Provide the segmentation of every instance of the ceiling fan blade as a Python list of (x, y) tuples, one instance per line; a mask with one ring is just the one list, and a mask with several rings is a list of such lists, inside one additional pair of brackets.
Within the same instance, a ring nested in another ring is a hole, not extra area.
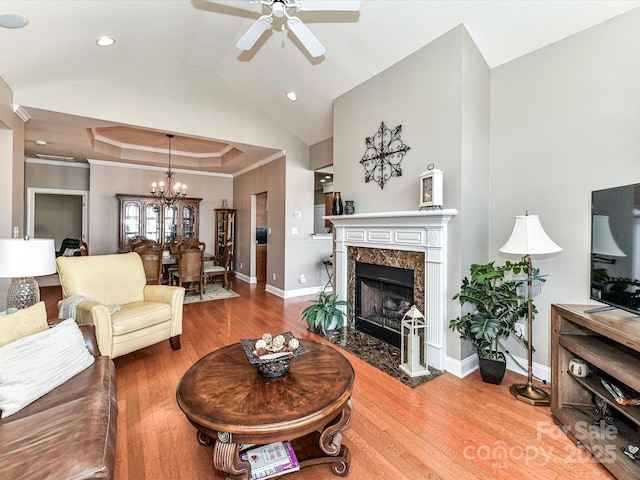
[(361, 1), (359, 0), (299, 0), (299, 9), (302, 11), (357, 11), (360, 9)]
[(0, 14), (0, 27), (15, 29), (16, 28), (21, 28), (27, 25), (29, 21), (26, 17), (20, 15), (14, 14)]
[(291, 17), (286, 21), (290, 29), (296, 36), (307, 50), (312, 57), (318, 57), (324, 54), (325, 50), (324, 46), (322, 45), (309, 29), (298, 17)]
[(259, 18), (247, 31), (236, 44), (237, 48), (244, 50), (250, 50), (262, 35), (271, 25), (273, 21), (271, 15), (264, 15)]

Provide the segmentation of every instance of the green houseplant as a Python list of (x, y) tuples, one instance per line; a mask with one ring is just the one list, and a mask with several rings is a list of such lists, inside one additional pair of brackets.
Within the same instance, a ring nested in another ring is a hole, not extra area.
[[(507, 261), (504, 266), (496, 266), (494, 261), (487, 264), (473, 264), (470, 268), (470, 278), (463, 279), (460, 291), (452, 298), (458, 300), (462, 306), (471, 306), (473, 310), (450, 321), (449, 328), (460, 333), (460, 337), (470, 342), (478, 354), (483, 381), (500, 385), (506, 369), (506, 361), (503, 354), (499, 350), (499, 340), (513, 336), (527, 349), (527, 341), (515, 328), (516, 320), (527, 316), (527, 302), (517, 291), (517, 286), (531, 280), (544, 281), (539, 277), (529, 278), (512, 278), (528, 270), (526, 262), (512, 263)], [(535, 314), (535, 305), (531, 309)]]
[(343, 327), (345, 323), (345, 313), (338, 307), (345, 307), (348, 313), (353, 308), (350, 302), (343, 300), (338, 300), (337, 295), (320, 292), (315, 300), (311, 300), (312, 304), (301, 311), (301, 318), (307, 322), (309, 329), (317, 333), (322, 333), (325, 337), (329, 331), (338, 329)]

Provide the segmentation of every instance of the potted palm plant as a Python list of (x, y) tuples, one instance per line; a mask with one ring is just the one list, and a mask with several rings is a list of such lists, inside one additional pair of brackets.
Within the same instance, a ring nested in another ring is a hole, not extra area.
[[(512, 278), (528, 270), (526, 262), (508, 262), (503, 266), (495, 266), (495, 261), (484, 265), (474, 264), (470, 267), (470, 279), (466, 277), (462, 280), (461, 290), (452, 298), (459, 300), (462, 306), (471, 306), (473, 310), (450, 321), (449, 328), (460, 333), (460, 338), (469, 341), (478, 354), (480, 370), (484, 382), (500, 385), (506, 369), (506, 361), (503, 353), (499, 351), (499, 340), (513, 336), (527, 349), (527, 340), (515, 327), (516, 321), (527, 315), (527, 303), (517, 290), (517, 286), (532, 279)], [(534, 279), (544, 281), (539, 276)], [(531, 310), (535, 314), (535, 305)]]
[(315, 300), (311, 300), (312, 304), (301, 311), (301, 318), (307, 322), (310, 330), (322, 335), (327, 336), (329, 332), (343, 327), (345, 323), (345, 314), (340, 307), (344, 307), (349, 312), (353, 309), (351, 303), (345, 300), (338, 300), (337, 295), (320, 292)]

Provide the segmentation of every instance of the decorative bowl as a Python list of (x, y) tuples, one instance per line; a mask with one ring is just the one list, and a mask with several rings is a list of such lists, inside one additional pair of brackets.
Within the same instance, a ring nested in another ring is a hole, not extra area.
[[(255, 354), (255, 344), (258, 339), (241, 339), (240, 342), (242, 347), (249, 362), (255, 365), (258, 373), (263, 376), (268, 377), (278, 377), (283, 375), (289, 371), (293, 358), (302, 354), (309, 352), (308, 348), (300, 344), (296, 350), (292, 351), (289, 355), (273, 359), (262, 359)], [(295, 336), (289, 331), (280, 334), (285, 337), (285, 345)]]

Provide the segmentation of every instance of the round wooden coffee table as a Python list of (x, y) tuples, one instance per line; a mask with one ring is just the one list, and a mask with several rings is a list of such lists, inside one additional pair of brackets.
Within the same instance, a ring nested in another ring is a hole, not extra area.
[(240, 344), (226, 346), (203, 357), (187, 370), (177, 388), (177, 402), (187, 418), (198, 430), (197, 440), (203, 445), (213, 444), (213, 465), (217, 469), (249, 480), (251, 473), (250, 463), (239, 458), (239, 444), (263, 444), (287, 440), (291, 441), (301, 468), (322, 463), (329, 463), (334, 474), (344, 476), (348, 473), (350, 458), (349, 450), (342, 442), (341, 430), (347, 426), (351, 418), (352, 402), (351, 398), (355, 377), (351, 364), (339, 351), (327, 345), (307, 340), (300, 340), (310, 351), (293, 359), (289, 372), (280, 377), (270, 378), (258, 375), (255, 365), (250, 364)]

